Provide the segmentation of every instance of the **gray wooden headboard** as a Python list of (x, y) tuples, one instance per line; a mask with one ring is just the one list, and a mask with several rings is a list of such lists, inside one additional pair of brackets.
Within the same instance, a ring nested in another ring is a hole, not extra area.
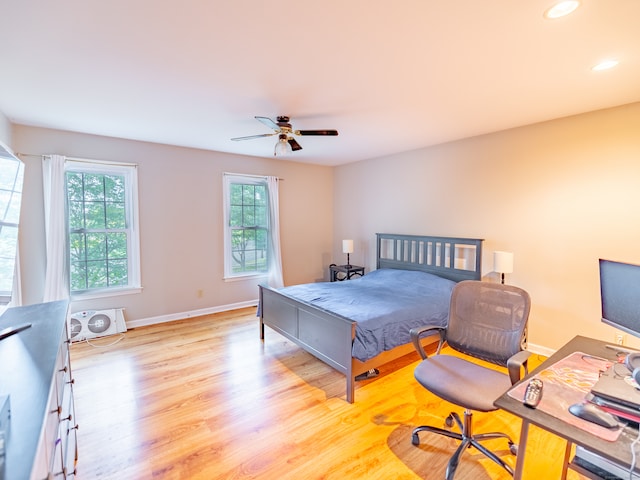
[(478, 239), (377, 233), (377, 268), (391, 268), (424, 271), (458, 282), (464, 280), (480, 280), (482, 276), (481, 269), (483, 239)]

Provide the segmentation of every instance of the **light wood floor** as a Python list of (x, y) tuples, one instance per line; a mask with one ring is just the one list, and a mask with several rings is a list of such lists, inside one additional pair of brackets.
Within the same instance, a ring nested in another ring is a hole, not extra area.
[[(456, 445), (451, 439), (424, 433), (420, 447), (411, 446), (411, 428), (424, 424), (439, 425), (453, 407), (442, 402), (418, 385), (412, 374), (419, 357), (410, 355), (381, 369), (381, 377), (358, 384), (355, 404), (344, 401), (344, 377), (267, 328), (265, 343), (260, 341), (255, 309), (251, 308), (130, 330), (118, 344), (98, 348), (84, 343), (71, 345), (79, 440), (78, 480), (99, 479), (338, 479), (443, 479), (445, 466)], [(532, 426), (525, 466), (526, 479), (559, 479), (564, 442)], [(473, 450), (467, 450), (458, 469), (457, 480), (507, 479), (508, 475), (502, 469)], [(517, 440), (521, 421), (504, 412), (474, 415), (476, 431), (505, 431)], [(505, 441), (486, 444), (515, 465), (515, 458), (509, 455)], [(112, 344), (114, 337), (93, 340), (94, 345)], [(582, 478), (570, 472), (570, 479)]]

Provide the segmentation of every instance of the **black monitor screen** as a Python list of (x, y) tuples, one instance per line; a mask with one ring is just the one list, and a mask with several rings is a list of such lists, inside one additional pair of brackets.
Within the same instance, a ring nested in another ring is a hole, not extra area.
[(600, 259), (599, 263), (600, 269), (601, 302), (602, 310), (602, 318), (603, 322), (635, 336), (640, 337), (640, 265), (629, 264)]

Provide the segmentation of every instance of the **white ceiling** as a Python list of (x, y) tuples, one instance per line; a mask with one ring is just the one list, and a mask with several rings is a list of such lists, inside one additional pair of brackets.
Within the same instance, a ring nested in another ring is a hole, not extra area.
[[(254, 116), (290, 115), (295, 129), (338, 129), (339, 137), (296, 137), (303, 148), (285, 159), (327, 165), (336, 165), (405, 151), (453, 140), (593, 110), (640, 101), (640, 0), (585, 0), (571, 16), (551, 21), (542, 16), (554, 0), (401, 0), (336, 0), (269, 3), (263, 0), (55, 0), (0, 0), (0, 111), (15, 123), (264, 157), (272, 156), (277, 136), (233, 143), (229, 138), (270, 132)], [(591, 72), (592, 65), (607, 57), (616, 57), (621, 63), (610, 71)]]

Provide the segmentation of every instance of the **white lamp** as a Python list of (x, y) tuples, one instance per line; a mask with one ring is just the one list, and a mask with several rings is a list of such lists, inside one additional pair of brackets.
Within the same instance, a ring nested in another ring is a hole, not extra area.
[(349, 258), (350, 253), (353, 253), (354, 249), (354, 244), (352, 239), (346, 239), (342, 241), (342, 246), (343, 253), (347, 253), (347, 263), (346, 267), (350, 269), (350, 256)]
[(285, 134), (279, 134), (279, 139), (275, 146), (274, 152), (274, 156), (283, 156), (287, 155), (292, 152), (291, 146), (288, 142), (287, 135)]
[(494, 251), (493, 261), (494, 263), (494, 271), (501, 274), (501, 283), (504, 284), (504, 279), (505, 273), (513, 273), (513, 265), (514, 255), (512, 252), (500, 251)]

